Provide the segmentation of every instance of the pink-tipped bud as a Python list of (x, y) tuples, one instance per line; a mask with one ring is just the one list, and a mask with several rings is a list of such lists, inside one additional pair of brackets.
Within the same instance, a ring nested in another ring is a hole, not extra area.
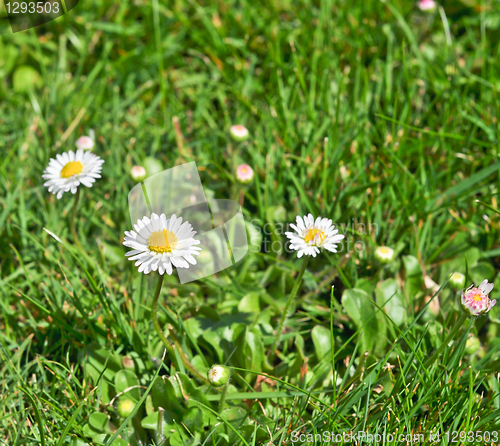
[(242, 183), (248, 183), (252, 181), (254, 175), (254, 171), (253, 170), (249, 165), (245, 164), (242, 164), (237, 167), (236, 176), (238, 180)]

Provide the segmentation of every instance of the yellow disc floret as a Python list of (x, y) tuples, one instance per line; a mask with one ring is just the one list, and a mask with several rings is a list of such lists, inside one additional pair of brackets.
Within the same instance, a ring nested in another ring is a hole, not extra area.
[(315, 245), (318, 245), (318, 243), (323, 243), (326, 237), (323, 231), (316, 229), (312, 228), (314, 229), (309, 229), (305, 237), (304, 241), (307, 243), (311, 241), (314, 241)]
[(174, 233), (169, 230), (162, 229), (158, 231), (153, 232), (148, 239), (147, 243), (150, 251), (157, 253), (164, 253), (171, 252), (177, 246), (178, 240)]
[(79, 161), (70, 161), (62, 168), (61, 173), (61, 177), (64, 178), (69, 178), (73, 176), (81, 173), (83, 169), (83, 164)]
[(481, 302), (483, 300), (483, 296), (481, 292), (476, 292), (473, 297), (474, 301), (479, 302)]

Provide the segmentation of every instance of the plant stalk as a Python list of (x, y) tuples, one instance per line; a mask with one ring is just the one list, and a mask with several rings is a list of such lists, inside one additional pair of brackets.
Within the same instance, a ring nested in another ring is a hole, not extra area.
[(287, 302), (279, 324), (275, 339), (271, 349), (269, 353), (269, 364), (272, 364), (276, 351), (279, 346), (280, 341), (282, 332), (286, 321), (288, 312), (292, 303), (296, 296), (300, 287), (302, 280), (304, 274), (309, 260), (309, 256), (306, 256), (303, 261), (299, 273), (289, 297)]
[[(158, 319), (157, 313), (159, 297), (163, 283), (164, 275), (158, 274), (158, 280), (153, 301), (152, 309), (151, 311), (153, 324), (157, 333), (159, 336), (171, 357), (175, 359), (175, 353), (171, 344), (168, 340), (160, 326)], [(209, 383), (208, 379), (202, 375), (199, 371), (196, 370), (183, 350), (174, 332), (172, 327), (169, 327), (170, 333), (174, 340), (174, 344), (178, 351), (182, 362), (186, 368), (190, 370), (192, 374), (205, 383)]]

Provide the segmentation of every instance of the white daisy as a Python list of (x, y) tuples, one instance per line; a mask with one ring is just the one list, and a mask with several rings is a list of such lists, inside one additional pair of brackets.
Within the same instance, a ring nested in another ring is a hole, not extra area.
[(182, 222), (182, 217), (176, 217), (175, 213), (169, 220), (164, 214), (159, 215), (152, 213), (151, 218), (145, 217), (139, 219), (134, 227), (135, 231), (125, 231), (125, 237), (123, 245), (134, 249), (126, 253), (131, 261), (136, 260), (135, 266), (139, 267), (138, 271), (147, 274), (152, 271), (157, 271), (162, 275), (166, 272), (171, 275), (174, 267), (181, 268), (186, 268), (197, 263), (193, 255), (198, 255), (202, 248), (195, 246), (202, 242), (193, 238), (196, 233), (188, 221)]
[(345, 236), (338, 233), (338, 229), (335, 229), (331, 219), (318, 217), (315, 221), (312, 214), (303, 217), (297, 216), (296, 221), (297, 225), (289, 224), (297, 233), (287, 232), (284, 234), (291, 240), (290, 248), (298, 251), (297, 255), (298, 259), (304, 255), (311, 255), (314, 257), (320, 252), (320, 248), (324, 248), (332, 252), (336, 252), (337, 245)]
[(48, 180), (44, 184), (52, 194), (57, 194), (58, 199), (62, 198), (63, 193), (70, 191), (75, 194), (79, 185), (82, 184), (90, 188), (97, 178), (101, 178), (100, 174), (104, 160), (90, 152), (79, 149), (75, 152), (71, 151), (56, 155), (56, 159), (51, 158), (48, 166), (43, 173), (42, 178)]

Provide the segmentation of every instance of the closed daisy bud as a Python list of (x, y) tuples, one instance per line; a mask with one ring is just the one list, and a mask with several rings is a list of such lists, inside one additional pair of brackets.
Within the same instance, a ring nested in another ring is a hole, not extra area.
[(423, 11), (432, 11), (436, 8), (436, 4), (434, 0), (420, 0), (418, 4), (419, 9)]
[(120, 398), (117, 408), (118, 413), (121, 417), (126, 418), (131, 414), (134, 409), (136, 404), (133, 400), (126, 398)]
[(95, 144), (93, 139), (91, 137), (87, 136), (81, 136), (81, 137), (77, 139), (76, 144), (77, 149), (88, 150), (92, 150)]
[(389, 247), (385, 246), (380, 246), (376, 248), (375, 253), (375, 257), (380, 263), (387, 264), (393, 261), (395, 257), (395, 253), (393, 249)]
[(492, 307), (496, 304), (496, 300), (490, 300), (489, 294), (495, 285), (485, 280), (476, 288), (473, 283), (467, 290), (462, 291), (461, 302), (463, 310), (467, 313), (473, 316), (479, 316), (488, 313)]
[(468, 339), (466, 343), (465, 352), (468, 354), (473, 354), (477, 352), (480, 347), (480, 343), (479, 339), (475, 336), (471, 335)]
[(242, 183), (248, 183), (252, 181), (254, 174), (253, 170), (249, 165), (245, 164), (242, 164), (237, 167), (236, 176), (238, 180)]
[(146, 179), (147, 175), (146, 170), (144, 167), (135, 165), (137, 166), (133, 166), (130, 172), (132, 179), (138, 182), (140, 182)]
[(220, 387), (226, 384), (230, 377), (230, 370), (228, 367), (221, 365), (214, 365), (209, 371), (207, 375), (209, 381), (212, 386), (216, 387)]
[(462, 289), (465, 285), (465, 276), (462, 274), (458, 272), (454, 272), (450, 278), (449, 282), (451, 286), (455, 289)]
[(247, 140), (249, 136), (249, 132), (247, 128), (245, 126), (241, 125), (233, 125), (230, 129), (230, 134), (232, 138), (236, 141), (241, 142)]

